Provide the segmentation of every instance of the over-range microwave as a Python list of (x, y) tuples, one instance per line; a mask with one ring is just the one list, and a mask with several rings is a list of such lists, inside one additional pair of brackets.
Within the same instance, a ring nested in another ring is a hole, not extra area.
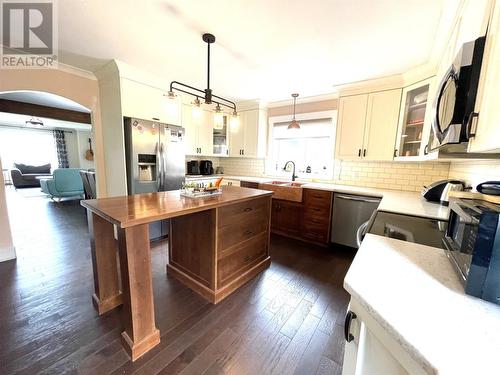
[[(472, 127), (473, 119), (479, 115), (474, 110), (479, 81), (486, 37), (481, 37), (475, 40), (464, 44), (444, 76), (438, 88), (432, 111), (432, 128), (434, 140), (430, 145), (431, 149), (441, 148), (447, 146), (462, 144), (468, 141), (474, 134)], [(448, 147), (451, 151), (454, 147)]]
[(443, 240), (447, 255), (465, 288), (466, 293), (500, 305), (500, 205), (476, 199), (459, 199), (455, 198), (450, 201), (450, 216), (446, 234)]

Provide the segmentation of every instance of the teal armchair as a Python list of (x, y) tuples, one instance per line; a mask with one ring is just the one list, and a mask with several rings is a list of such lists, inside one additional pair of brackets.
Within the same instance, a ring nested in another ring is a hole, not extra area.
[(81, 177), (78, 168), (62, 168), (53, 170), (53, 179), (44, 179), (40, 181), (41, 189), (43, 192), (51, 196), (51, 198), (59, 198), (59, 202), (64, 197), (70, 197), (84, 195), (84, 189)]

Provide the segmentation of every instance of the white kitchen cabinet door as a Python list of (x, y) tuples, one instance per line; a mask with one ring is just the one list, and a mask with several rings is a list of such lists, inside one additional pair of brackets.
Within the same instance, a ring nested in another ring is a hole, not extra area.
[(390, 90), (372, 93), (369, 94), (368, 99), (366, 122), (364, 137), (364, 145), (362, 155), (363, 159), (368, 160), (393, 160), (394, 152), (394, 147), (398, 125), (401, 97), (401, 89)]
[(362, 152), (366, 118), (368, 98), (368, 94), (341, 97), (339, 101), (339, 117), (337, 134), (336, 149), (337, 158), (342, 159), (360, 159)]
[(145, 84), (124, 78), (121, 78), (121, 94), (122, 112), (124, 116), (176, 125), (181, 125), (181, 108), (179, 100), (171, 100), (166, 97), (163, 91)]
[(237, 127), (230, 127), (229, 132), (229, 156), (234, 157), (242, 157), (242, 153), (245, 146), (245, 128), (247, 120), (246, 112), (239, 112), (239, 123)]
[(198, 131), (197, 129), (198, 125), (193, 121), (192, 112), (192, 107), (183, 103), (182, 108), (182, 126), (185, 130), (184, 142), (185, 144), (186, 155), (194, 155), (198, 154)]
[(203, 114), (200, 123), (198, 127), (198, 147), (201, 155), (210, 156), (213, 154), (213, 125), (214, 121), (213, 116), (213, 112), (209, 111), (203, 110)]
[(469, 152), (500, 152), (500, 107), (497, 100), (500, 96), (500, 67), (498, 62), (500, 61), (500, 2), (497, 1), (491, 13), (489, 28), (486, 42), (481, 74), (476, 105), (476, 111), (479, 112), (476, 129), (476, 135), (469, 143)]

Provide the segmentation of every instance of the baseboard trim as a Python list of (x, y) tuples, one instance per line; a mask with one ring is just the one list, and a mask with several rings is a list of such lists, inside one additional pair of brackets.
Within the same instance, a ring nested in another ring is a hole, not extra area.
[(3, 262), (11, 260), (16, 259), (16, 254), (15, 247), (11, 246), (13, 247), (8, 248), (0, 249), (0, 262)]

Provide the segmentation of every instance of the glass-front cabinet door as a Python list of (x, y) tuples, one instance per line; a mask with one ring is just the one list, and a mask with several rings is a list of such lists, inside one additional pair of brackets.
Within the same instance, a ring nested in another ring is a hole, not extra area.
[(213, 138), (213, 155), (222, 156), (227, 156), (229, 152), (228, 149), (228, 127), (230, 116), (226, 114), (222, 114), (218, 117), (214, 115)]
[(398, 130), (394, 155), (396, 160), (407, 160), (423, 158), (427, 151), (427, 147), (429, 136), (431, 129), (431, 121), (433, 77), (410, 86), (403, 89)]

